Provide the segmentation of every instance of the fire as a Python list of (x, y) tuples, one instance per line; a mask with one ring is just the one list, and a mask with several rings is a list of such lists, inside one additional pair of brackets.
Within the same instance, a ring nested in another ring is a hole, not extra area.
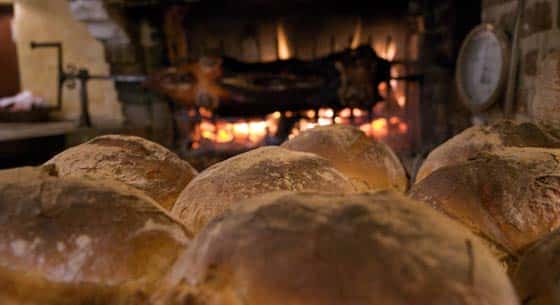
[(283, 23), (280, 20), (277, 24), (276, 28), (277, 36), (277, 43), (278, 51), (277, 49), (278, 54), (278, 58), (282, 60), (286, 60), (290, 58), (291, 56), (288, 41), (287, 35), (286, 35)]
[(397, 102), (400, 107), (403, 108), (406, 106), (406, 98), (403, 94), (402, 96), (398, 96), (397, 98)]
[[(289, 119), (281, 124), (296, 121), (288, 136), (291, 138), (306, 130), (321, 126), (327, 126), (335, 124), (351, 125), (359, 127), (366, 135), (393, 146), (399, 146), (406, 145), (409, 129), (407, 122), (403, 118), (407, 102), (404, 83), (394, 79), (388, 82), (381, 83), (378, 88), (383, 101), (378, 102), (372, 109), (351, 108), (335, 109), (330, 108), (310, 109), (299, 111), (276, 111), (261, 119), (217, 119), (211, 111), (203, 108), (199, 109), (198, 113), (188, 113), (193, 120), (200, 120), (196, 125), (192, 138), (193, 142), (191, 148), (196, 149), (210, 148), (215, 149), (247, 149), (270, 143), (277, 143), (287, 135), (279, 135), (280, 120)], [(277, 29), (278, 55), (280, 59), (289, 59), (291, 55), (285, 30), (283, 24), (278, 22)], [(388, 38), (378, 54), (389, 60), (393, 60), (396, 53), (395, 44)], [(359, 44), (362, 27), (361, 20), (358, 20), (351, 47), (355, 47)], [(394, 67), (391, 70), (391, 75), (396, 78), (403, 71)]]
[(404, 135), (408, 133), (408, 125), (399, 116), (379, 117), (370, 121), (368, 119), (368, 111), (356, 108), (345, 108), (336, 113), (333, 109), (327, 108), (322, 108), (316, 113), (312, 110), (302, 112), (303, 118), (300, 119), (292, 130), (290, 135), (290, 139), (304, 131), (319, 126), (326, 126), (334, 124), (354, 125), (359, 127), (366, 135), (382, 141), (387, 139), (392, 135)]
[(396, 57), (397, 49), (395, 42), (389, 37), (384, 41), (379, 41), (375, 43), (373, 47), (378, 55), (382, 58), (389, 61), (393, 61)]
[(360, 18), (359, 17), (356, 24), (356, 28), (354, 34), (352, 38), (351, 47), (353, 49), (355, 49), (359, 47), (361, 41), (362, 27), (362, 19)]
[(265, 120), (239, 120), (235, 121), (219, 120), (212, 121), (208, 119), (204, 118), (198, 124), (195, 129), (195, 133), (193, 136), (194, 143), (192, 145), (193, 149), (204, 147), (216, 148), (226, 144), (228, 148), (249, 148), (264, 144), (267, 137), (271, 137), (276, 135), (278, 128), (278, 123), (281, 116), (281, 112), (276, 112), (267, 116)]

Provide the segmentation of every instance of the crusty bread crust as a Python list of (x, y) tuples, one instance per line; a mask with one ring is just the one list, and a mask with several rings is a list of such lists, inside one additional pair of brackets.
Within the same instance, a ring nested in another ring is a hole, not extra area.
[(560, 226), (560, 150), (541, 148), (503, 148), (502, 150), (486, 153), (482, 153), (466, 162), (441, 168), (412, 187), (411, 197), (428, 203), (437, 209), (467, 225), (472, 231), (483, 236), (509, 255), (517, 256), (524, 248)]
[(506, 121), (500, 121), (488, 126), (476, 126), (469, 128), (455, 136), (436, 148), (431, 152), (423, 163), (416, 176), (415, 181), (420, 181), (438, 169), (447, 166), (464, 162), (482, 152), (490, 152), (496, 150), (500, 150), (505, 147), (529, 147), (560, 148), (560, 141), (550, 136), (534, 124), (530, 123), (517, 123), (505, 120)]
[(306, 193), (274, 193), (240, 202), (236, 208), (211, 222), (195, 239), (166, 280), (165, 293), (157, 294), (159, 305), (195, 304), (200, 305), (274, 305), (297, 304), (363, 305), (380, 304), (403, 305), (441, 305), (458, 304), (513, 305), (518, 304), (512, 285), (496, 259), (488, 251), (467, 229), (422, 204), (395, 193), (384, 192), (349, 195)]
[(210, 220), (226, 211), (231, 205), (237, 201), (270, 192), (283, 191), (301, 191), (305, 190), (335, 193), (345, 193), (352, 192), (356, 189), (345, 176), (334, 168), (328, 161), (314, 154), (290, 151), (279, 147), (271, 146), (256, 149), (236, 156), (214, 165), (199, 174), (185, 189), (179, 197), (171, 213), (181, 219), (193, 233), (199, 232)]
[(400, 192), (406, 192), (408, 185), (408, 180), (406, 172), (400, 161), (391, 148), (386, 145), (366, 136), (362, 131), (355, 127), (343, 125), (333, 125), (310, 129), (285, 142), (282, 147), (292, 150), (313, 153), (325, 158), (332, 162), (333, 166), (347, 176), (358, 188), (371, 191), (388, 189)]
[(0, 299), (18, 300), (19, 304), (53, 305), (70, 304), (131, 304), (123, 302), (152, 289), (158, 280), (165, 274), (189, 243), (191, 235), (182, 224), (169, 215), (151, 199), (141, 192), (115, 181), (90, 180), (83, 178), (58, 178), (52, 165), (42, 168), (23, 168), (0, 171), (0, 268)]
[(46, 163), (56, 165), (59, 176), (85, 177), (117, 180), (144, 192), (169, 211), (179, 194), (198, 172), (186, 162), (180, 159), (177, 155), (160, 145), (139, 137), (119, 135), (107, 135), (95, 138), (83, 144), (71, 148), (59, 154)]

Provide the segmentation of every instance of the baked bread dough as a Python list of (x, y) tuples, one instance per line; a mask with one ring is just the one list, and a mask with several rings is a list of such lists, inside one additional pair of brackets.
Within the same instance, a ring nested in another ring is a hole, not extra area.
[(372, 304), (415, 305), (483, 304), (488, 305), (517, 305), (517, 297), (507, 276), (497, 261), (473, 234), (462, 226), (422, 204), (395, 193), (382, 192), (348, 195), (308, 193), (269, 194), (238, 203), (227, 213), (211, 222), (195, 239), (177, 265), (165, 280), (164, 291), (157, 294), (158, 305), (198, 304), (211, 305), (241, 304), (248, 305), (322, 304), (341, 305), (368, 305)]
[(412, 187), (411, 198), (424, 201), (467, 226), (474, 232), (485, 238), (494, 249), (496, 254), (504, 259), (516, 258), (529, 245), (560, 226), (560, 150), (541, 148), (506, 148), (488, 153), (482, 153), (468, 161), (439, 169)]
[(47, 164), (54, 164), (60, 176), (81, 177), (87, 176), (91, 178), (108, 179), (116, 180), (133, 187), (144, 192), (169, 211), (180, 193), (198, 172), (186, 162), (180, 159), (177, 155), (160, 145), (142, 138), (134, 136), (114, 135), (107, 135), (95, 138), (83, 144), (70, 148), (51, 159)]
[(192, 236), (181, 223), (170, 216), (150, 198), (138, 191), (114, 181), (89, 180), (84, 178), (57, 178), (54, 166), (46, 166), (42, 168), (22, 168), (0, 171), (0, 273), (0, 300), (20, 305), (61, 305), (88, 304), (123, 305), (147, 298), (162, 277), (185, 250)]
[(355, 127), (344, 125), (330, 125), (306, 130), (299, 135), (285, 142), (282, 147), (292, 150), (313, 153), (325, 158), (332, 162), (333, 166), (347, 176), (358, 188), (366, 191), (387, 189), (399, 192), (406, 192), (408, 185), (408, 180), (406, 172), (400, 161), (391, 148), (386, 145), (366, 136), (362, 131)]
[(190, 183), (180, 195), (171, 213), (181, 219), (193, 233), (197, 233), (213, 218), (220, 215), (237, 201), (270, 192), (281, 191), (301, 191), (305, 190), (335, 193), (345, 193), (352, 192), (356, 189), (345, 176), (334, 168), (328, 161), (314, 154), (290, 151), (276, 146), (269, 146), (256, 149), (236, 156), (216, 164), (202, 172)]
[(532, 123), (517, 123), (505, 120), (500, 121), (488, 126), (476, 126), (469, 128), (450, 139), (436, 148), (431, 152), (423, 163), (416, 176), (415, 182), (420, 181), (436, 170), (443, 167), (464, 162), (482, 152), (490, 152), (496, 150), (500, 150), (507, 147), (531, 147), (554, 148), (560, 148), (560, 141), (556, 140)]

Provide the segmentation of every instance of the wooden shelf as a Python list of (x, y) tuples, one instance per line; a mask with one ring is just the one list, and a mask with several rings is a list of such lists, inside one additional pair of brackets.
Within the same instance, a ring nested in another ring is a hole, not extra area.
[(67, 121), (62, 121), (58, 122), (34, 123), (0, 123), (0, 142), (19, 140), (52, 136), (67, 134), (77, 130), (75, 122)]

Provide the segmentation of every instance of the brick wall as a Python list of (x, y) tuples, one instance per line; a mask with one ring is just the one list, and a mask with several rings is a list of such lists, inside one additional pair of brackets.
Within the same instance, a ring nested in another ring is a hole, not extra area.
[[(521, 29), (520, 42), (521, 52), (516, 100), (516, 113), (518, 118), (528, 118), (528, 106), (532, 99), (535, 93), (535, 83), (540, 64), (545, 55), (554, 50), (560, 50), (560, 20), (559, 16), (560, 4), (560, 0), (525, 0), (524, 20)], [(515, 22), (517, 4), (518, 0), (483, 0), (482, 17), (482, 22), (491, 22), (496, 24), (508, 34), (512, 35)]]

